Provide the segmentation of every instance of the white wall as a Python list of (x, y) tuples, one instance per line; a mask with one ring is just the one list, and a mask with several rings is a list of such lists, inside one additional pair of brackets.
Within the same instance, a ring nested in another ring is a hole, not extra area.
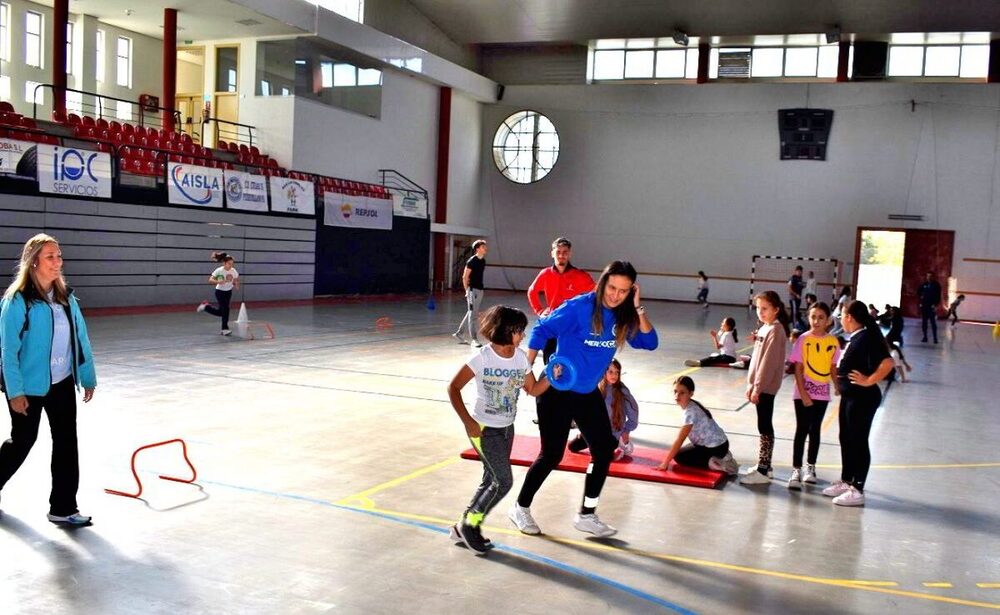
[(479, 184), (481, 179), (482, 159), (480, 155), (482, 147), (482, 105), (468, 97), (453, 91), (452, 102), (449, 169), (447, 222), (452, 225), (475, 227), (479, 225)]
[(443, 58), (472, 70), (476, 68), (476, 55), (469, 46), (460, 45), (451, 39), (427, 17), (406, 0), (365, 0), (365, 24), (380, 31), (403, 40)]
[[(598, 268), (614, 258), (629, 258), (640, 271), (692, 274), (702, 268), (711, 276), (748, 276), (752, 254), (835, 257), (853, 268), (855, 232), (860, 225), (956, 230), (953, 273), (960, 289), (994, 293), (1000, 291), (1000, 266), (965, 263), (964, 258), (1000, 258), (1000, 181), (997, 157), (1000, 86), (976, 84), (756, 84), (688, 86), (602, 85), (508, 87), (503, 104), (484, 107), (483, 136), (482, 226), (493, 229), (492, 260), (496, 264), (544, 265), (550, 240), (559, 234), (573, 238), (577, 265)], [(559, 132), (562, 153), (550, 176), (527, 187), (509, 182), (494, 169), (489, 149), (495, 128), (506, 115), (524, 107), (548, 114)], [(780, 161), (776, 109), (807, 106), (835, 109), (828, 161)], [(692, 299), (694, 283), (690, 278), (647, 276), (643, 288), (648, 297)], [(492, 267), (490, 286), (525, 288), (533, 271)], [(1000, 310), (995, 299), (970, 296), (962, 317), (992, 319)], [(747, 283), (717, 281), (711, 289), (714, 301), (744, 302)], [(924, 223), (893, 224), (886, 218), (889, 213), (922, 214)]]

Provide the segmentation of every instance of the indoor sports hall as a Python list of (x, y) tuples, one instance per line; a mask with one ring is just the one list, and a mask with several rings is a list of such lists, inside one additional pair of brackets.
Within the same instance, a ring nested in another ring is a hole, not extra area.
[(0, 427), (0, 613), (974, 613), (1000, 610), (1000, 429), (995, 414), (1000, 364), (1000, 133), (1000, 7), (986, 0), (952, 6), (922, 0), (835, 4), (695, 2), (421, 0), (91, 2), (0, 1), (0, 339), (6, 412)]

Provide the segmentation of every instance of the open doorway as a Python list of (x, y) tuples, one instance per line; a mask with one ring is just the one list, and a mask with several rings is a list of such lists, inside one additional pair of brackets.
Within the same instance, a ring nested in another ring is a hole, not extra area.
[(181, 126), (177, 127), (179, 131), (187, 134), (196, 140), (200, 140), (203, 101), (204, 97), (204, 77), (205, 51), (204, 47), (185, 47), (177, 49), (177, 60), (176, 64), (177, 78), (175, 107), (180, 113)]
[(859, 227), (857, 231), (854, 278), (856, 287), (854, 295), (857, 299), (876, 306), (881, 310), (887, 304), (900, 306), (905, 317), (919, 317), (917, 291), (928, 272), (934, 273), (943, 287), (947, 289), (952, 270), (952, 260), (955, 231), (865, 227)]

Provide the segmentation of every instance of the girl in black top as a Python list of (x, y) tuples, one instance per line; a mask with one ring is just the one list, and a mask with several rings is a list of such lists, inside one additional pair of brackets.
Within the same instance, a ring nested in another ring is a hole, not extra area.
[(834, 497), (833, 503), (842, 506), (864, 506), (864, 488), (871, 461), (868, 439), (875, 413), (882, 400), (881, 391), (877, 385), (895, 368), (887, 344), (875, 320), (871, 317), (865, 304), (854, 300), (841, 315), (843, 330), (851, 335), (838, 366), (838, 377), (841, 396), (839, 420), (842, 467), (841, 479), (823, 491), (824, 495)]

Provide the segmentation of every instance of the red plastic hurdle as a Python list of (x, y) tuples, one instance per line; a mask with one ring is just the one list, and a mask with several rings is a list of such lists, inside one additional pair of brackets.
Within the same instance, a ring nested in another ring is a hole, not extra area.
[(375, 322), (375, 327), (377, 331), (383, 331), (388, 330), (393, 328), (394, 324), (390, 317), (379, 317)]
[(133, 494), (111, 489), (104, 489), (107, 494), (133, 498), (139, 498), (143, 490), (143, 486), (136, 470), (136, 458), (141, 451), (152, 448), (174, 443), (180, 443), (182, 447), (182, 452), (184, 460), (192, 471), (192, 477), (188, 479), (163, 475), (158, 476), (160, 479), (183, 483), (193, 483), (197, 477), (197, 473), (195, 468), (188, 457), (186, 443), (181, 439), (173, 439), (146, 445), (140, 447), (135, 450), (131, 458), (131, 470), (139, 490)]

